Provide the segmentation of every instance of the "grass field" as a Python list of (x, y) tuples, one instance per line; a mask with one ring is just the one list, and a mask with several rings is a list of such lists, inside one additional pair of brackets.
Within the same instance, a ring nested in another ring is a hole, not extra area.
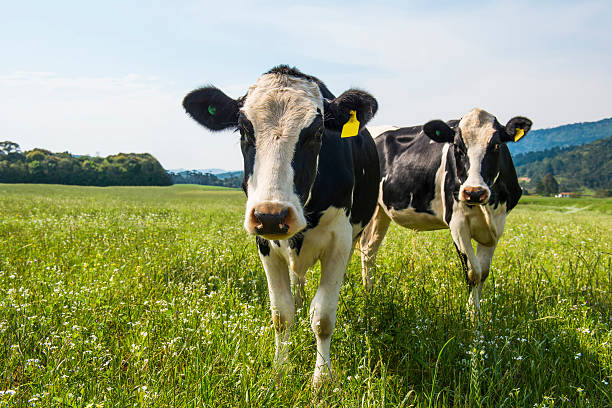
[[(354, 254), (342, 291), (332, 348), (335, 382), (317, 395), (310, 386), (316, 348), (305, 308), (299, 311), (292, 333), (291, 371), (278, 385), (271, 364), (274, 352), (274, 337), (265, 278), (253, 241), (242, 229), (244, 197), (240, 191), (189, 186), (162, 188), (101, 188), (29, 185), (0, 185), (0, 407), (42, 406), (79, 407), (174, 406), (179, 407), (430, 406), (467, 407), (612, 407), (612, 200), (524, 198), (510, 216), (485, 288), (481, 319), (472, 324), (466, 316), (467, 290), (448, 231), (417, 233), (392, 226), (379, 255), (375, 289), (369, 297), (362, 291), (359, 258)], [(319, 271), (318, 266), (308, 275), (307, 298), (313, 297)]]

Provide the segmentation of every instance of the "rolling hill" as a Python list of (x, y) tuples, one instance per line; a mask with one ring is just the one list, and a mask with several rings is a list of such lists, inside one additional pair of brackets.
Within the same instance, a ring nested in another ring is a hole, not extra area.
[(556, 148), (541, 152), (533, 152), (516, 155), (514, 161), (518, 177), (527, 177), (532, 180), (532, 184), (538, 179), (549, 173), (553, 174), (559, 183), (562, 191), (573, 191), (585, 188), (612, 190), (612, 136), (604, 139), (597, 140), (583, 145), (564, 148)]
[(540, 151), (557, 147), (566, 147), (580, 145), (611, 136), (612, 136), (612, 118), (608, 118), (593, 122), (584, 122), (565, 125), (552, 128), (533, 130), (522, 140), (518, 143), (509, 143), (508, 146), (513, 156), (522, 153)]

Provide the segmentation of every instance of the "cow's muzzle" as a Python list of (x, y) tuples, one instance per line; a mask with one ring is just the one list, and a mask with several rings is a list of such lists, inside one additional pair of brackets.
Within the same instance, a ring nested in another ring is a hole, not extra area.
[(472, 187), (468, 186), (463, 188), (462, 195), (461, 199), (468, 204), (473, 205), (479, 205), (484, 204), (488, 201), (489, 197), (489, 193), (487, 189), (480, 187)]
[(245, 227), (249, 233), (261, 236), (267, 239), (287, 239), (305, 227), (305, 223), (300, 221), (293, 206), (288, 203), (268, 202), (264, 202), (253, 206), (247, 213), (247, 217), (245, 221)]

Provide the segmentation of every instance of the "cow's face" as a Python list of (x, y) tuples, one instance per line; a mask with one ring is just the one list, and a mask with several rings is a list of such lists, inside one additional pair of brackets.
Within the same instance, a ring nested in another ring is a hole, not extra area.
[(244, 227), (250, 234), (263, 236), (268, 239), (287, 239), (306, 227), (307, 223), (303, 210), (308, 201), (317, 173), (319, 151), (324, 137), (337, 137), (342, 125), (349, 119), (349, 110), (355, 110), (363, 127), (377, 110), (376, 100), (364, 91), (350, 90), (330, 101), (324, 98), (317, 80), (287, 67), (280, 67), (272, 70), (259, 78), (243, 98), (236, 100), (230, 98), (217, 89), (210, 87), (196, 90), (185, 97), (183, 104), (188, 113), (199, 123), (212, 130), (235, 128), (240, 131), (244, 168), (243, 189), (248, 196), (245, 212)]
[(463, 202), (470, 205), (487, 204), (491, 194), (491, 187), (496, 181), (500, 173), (501, 155), (505, 148), (504, 143), (518, 141), (530, 130), (532, 123), (529, 119), (522, 117), (516, 117), (512, 119), (503, 127), (494, 116), (481, 109), (474, 109), (460, 120), (457, 127), (454, 131), (445, 123), (439, 120), (428, 122), (424, 127), (424, 131), (432, 140), (453, 144), (459, 186), (458, 199)]

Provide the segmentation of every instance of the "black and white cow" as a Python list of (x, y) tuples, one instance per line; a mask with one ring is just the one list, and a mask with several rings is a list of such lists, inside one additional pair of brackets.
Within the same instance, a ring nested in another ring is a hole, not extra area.
[[(363, 282), (370, 289), (372, 284), (371, 267), (391, 220), (405, 227), (420, 231), (449, 228), (471, 290), (470, 304), (478, 311), (483, 283), (488, 275), (495, 248), (503, 232), (506, 216), (517, 205), (522, 193), (506, 142), (518, 141), (530, 128), (533, 122), (523, 117), (514, 117), (503, 127), (493, 115), (481, 109), (474, 109), (458, 121), (444, 122), (436, 119), (424, 125), (404, 128), (388, 127), (371, 128), (379, 154), (381, 173), (380, 192), (376, 212), (361, 238)], [(471, 239), (477, 242), (477, 253), (473, 248)]]
[[(287, 66), (278, 66), (261, 76), (242, 98), (233, 100), (215, 87), (202, 88), (189, 93), (183, 101), (184, 108), (199, 123), (211, 130), (232, 128), (240, 130), (244, 167), (243, 189), (247, 196), (244, 225), (247, 232), (255, 237), (268, 282), (276, 344), (275, 363), (281, 368), (286, 364), (288, 331), (294, 319), (295, 307), (290, 282), (296, 286), (296, 296), (301, 303), (305, 272), (320, 259), (321, 265), (320, 283), (310, 306), (311, 326), (316, 338), (317, 354), (313, 382), (316, 387), (331, 376), (330, 343), (335, 324), (340, 289), (349, 259), (356, 240), (370, 220), (376, 206), (380, 176), (377, 152), (373, 139), (364, 126), (377, 111), (377, 102), (371, 95), (361, 90), (351, 89), (336, 98), (320, 80)], [(360, 123), (357, 136), (341, 138), (341, 132), (352, 113)]]

